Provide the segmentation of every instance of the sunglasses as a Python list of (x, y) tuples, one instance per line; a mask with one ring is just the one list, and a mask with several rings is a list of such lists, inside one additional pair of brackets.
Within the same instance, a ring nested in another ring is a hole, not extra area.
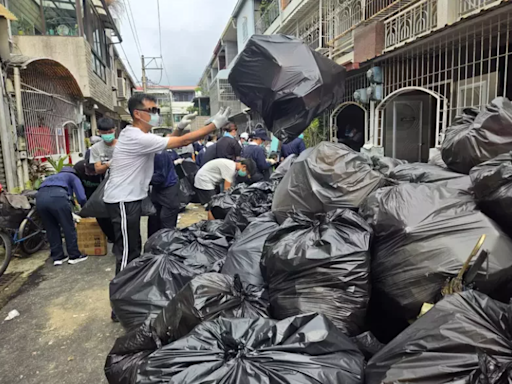
[(160, 108), (154, 107), (146, 109), (136, 109), (136, 110), (145, 112), (153, 114), (160, 114)]

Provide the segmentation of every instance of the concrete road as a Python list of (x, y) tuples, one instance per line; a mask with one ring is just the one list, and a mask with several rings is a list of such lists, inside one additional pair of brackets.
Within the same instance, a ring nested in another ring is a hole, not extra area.
[[(0, 384), (91, 384), (106, 383), (103, 371), (105, 359), (116, 338), (124, 333), (122, 326), (111, 322), (108, 288), (115, 269), (115, 261), (112, 255), (101, 257), (91, 257), (86, 261), (74, 266), (66, 264), (61, 267), (54, 267), (49, 260), (40, 269), (41, 261), (48, 257), (48, 253), (38, 257), (38, 263), (31, 262), (39, 269), (29, 277), (25, 284), (10, 300), (0, 311)], [(198, 206), (192, 206), (181, 217), (179, 225), (183, 227), (205, 218), (205, 211)], [(21, 316), (9, 321), (3, 321), (10, 310), (17, 309)]]

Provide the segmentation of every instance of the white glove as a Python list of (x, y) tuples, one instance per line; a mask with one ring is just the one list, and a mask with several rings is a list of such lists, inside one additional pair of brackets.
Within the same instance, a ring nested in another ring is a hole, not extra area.
[(178, 122), (177, 128), (181, 130), (185, 129), (196, 117), (197, 117), (198, 113), (197, 111), (192, 114), (189, 114), (183, 117), (179, 124)]
[(275, 165), (276, 164), (276, 160), (272, 159), (267, 159), (267, 162), (272, 165)]
[(228, 107), (225, 110), (221, 108), (218, 113), (211, 118), (211, 122), (215, 125), (217, 129), (219, 129), (225, 126), (229, 121), (229, 117), (231, 113), (231, 109), (232, 108)]
[(178, 159), (174, 161), (174, 165), (178, 165), (183, 163), (185, 161), (183, 160), (185, 159), (181, 158), (179, 159)]
[(73, 213), (72, 212), (73, 219), (75, 223), (80, 223), (81, 219), (81, 217)]

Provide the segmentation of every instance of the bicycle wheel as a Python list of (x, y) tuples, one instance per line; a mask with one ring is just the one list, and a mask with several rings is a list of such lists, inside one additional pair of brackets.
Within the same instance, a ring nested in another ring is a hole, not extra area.
[(20, 240), (27, 239), (22, 241), (21, 242), (21, 248), (25, 253), (30, 255), (36, 252), (41, 249), (44, 244), (46, 237), (45, 233), (43, 229), (43, 225), (41, 220), (35, 208), (31, 208), (33, 209), (28, 213), (26, 218), (22, 222), (19, 229), (18, 236)]
[(12, 240), (5, 232), (0, 232), (0, 277), (4, 273), (7, 268), (12, 257)]

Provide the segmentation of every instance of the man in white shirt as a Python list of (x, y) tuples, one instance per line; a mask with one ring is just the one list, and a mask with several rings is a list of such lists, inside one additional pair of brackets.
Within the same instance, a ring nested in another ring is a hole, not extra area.
[(102, 139), (93, 145), (90, 150), (90, 162), (93, 166), (97, 175), (104, 175), (110, 166), (110, 161), (112, 158), (115, 145), (117, 141), (115, 137), (115, 132), (116, 128), (113, 120), (109, 118), (101, 118), (98, 122), (98, 130)]
[(151, 133), (151, 129), (160, 124), (160, 110), (157, 106), (155, 97), (147, 94), (139, 93), (131, 97), (128, 103), (128, 107), (134, 124), (123, 129), (117, 141), (112, 159), (110, 163), (110, 175), (105, 187), (104, 198), (108, 212), (113, 224), (115, 236), (113, 251), (117, 259), (116, 274), (130, 262), (140, 256), (142, 246), (140, 234), (140, 220), (142, 213), (142, 202), (148, 195), (149, 186), (154, 170), (154, 158), (156, 154), (167, 149), (182, 147), (192, 143), (206, 136), (227, 123), (230, 110), (220, 111), (211, 119), (211, 123), (193, 132), (179, 136), (196, 115), (186, 115), (178, 125), (178, 129), (167, 137), (161, 137)]
[[(251, 178), (251, 172), (254, 172), (255, 166), (252, 160), (243, 160), (240, 162), (236, 162), (229, 159), (220, 158), (212, 160), (199, 169), (195, 177), (194, 186), (198, 197), (202, 205), (208, 204), (213, 196), (217, 193), (217, 187), (223, 183), (224, 189), (225, 190), (229, 189), (234, 182), (237, 176)], [(208, 213), (208, 219), (211, 220), (215, 219), (210, 211)]]

